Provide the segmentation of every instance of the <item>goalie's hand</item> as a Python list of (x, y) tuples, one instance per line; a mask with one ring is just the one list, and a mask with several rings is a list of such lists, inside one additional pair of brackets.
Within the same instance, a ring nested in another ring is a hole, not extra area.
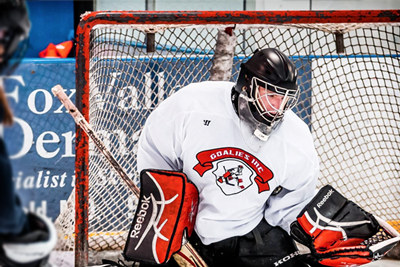
[(400, 239), (399, 235), (391, 226), (381, 219), (370, 214), (362, 209), (357, 205), (343, 196), (329, 185), (322, 188), (309, 204), (301, 211), (296, 220), (291, 226), (291, 235), (298, 242), (306, 246), (311, 250), (310, 254), (303, 256), (303, 259), (312, 266), (359, 266), (380, 259), (391, 249), (395, 246)]

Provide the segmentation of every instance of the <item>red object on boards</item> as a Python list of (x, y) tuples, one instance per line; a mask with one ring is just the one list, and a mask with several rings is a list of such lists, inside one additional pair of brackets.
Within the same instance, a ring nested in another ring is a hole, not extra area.
[(66, 58), (72, 49), (73, 43), (70, 39), (70, 41), (66, 41), (61, 43), (57, 45), (55, 45), (52, 43), (49, 44), (46, 49), (45, 49), (39, 53), (39, 57), (44, 58)]

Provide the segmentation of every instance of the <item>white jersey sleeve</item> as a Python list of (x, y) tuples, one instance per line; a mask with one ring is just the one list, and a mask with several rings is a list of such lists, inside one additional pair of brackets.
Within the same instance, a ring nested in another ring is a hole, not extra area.
[(168, 114), (170, 110), (159, 107), (151, 113), (146, 122), (146, 124), (140, 135), (139, 144), (138, 157), (137, 162), (139, 171), (143, 169), (152, 169), (171, 170), (178, 171), (182, 169), (182, 162), (176, 152), (181, 150), (181, 145), (179, 141), (179, 131), (174, 131), (174, 126), (168, 118), (173, 119), (174, 114)]

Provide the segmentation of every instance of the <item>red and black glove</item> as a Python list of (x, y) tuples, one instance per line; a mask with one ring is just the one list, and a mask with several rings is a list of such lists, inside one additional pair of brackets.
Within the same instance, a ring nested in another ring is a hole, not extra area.
[(311, 253), (302, 256), (303, 260), (312, 266), (357, 266), (381, 259), (387, 252), (395, 246), (400, 239), (400, 235), (391, 226), (381, 219), (365, 211), (356, 204), (346, 198), (329, 185), (322, 188), (309, 204), (302, 210), (298, 216), (296, 221), (291, 224), (291, 235), (298, 242), (306, 246), (310, 249)]

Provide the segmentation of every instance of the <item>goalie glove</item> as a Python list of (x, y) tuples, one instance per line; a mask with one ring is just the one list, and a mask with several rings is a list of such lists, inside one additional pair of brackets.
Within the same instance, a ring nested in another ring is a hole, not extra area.
[(298, 242), (306, 246), (310, 249), (310, 253), (302, 256), (302, 259), (312, 266), (357, 266), (381, 259), (387, 252), (395, 246), (400, 239), (399, 235), (391, 226), (381, 219), (370, 214), (351, 201), (348, 200), (332, 187), (328, 185), (323, 187), (306, 207), (299, 214), (296, 221), (291, 224), (291, 235)]

